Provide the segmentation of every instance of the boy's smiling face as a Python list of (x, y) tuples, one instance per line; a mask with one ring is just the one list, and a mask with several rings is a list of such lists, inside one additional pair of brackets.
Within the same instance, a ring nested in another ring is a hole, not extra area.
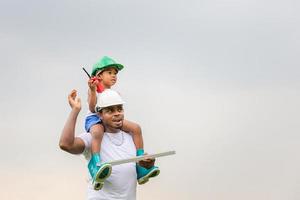
[(110, 88), (115, 84), (117, 80), (117, 76), (118, 72), (116, 68), (114, 67), (109, 67), (105, 69), (101, 72), (97, 74), (97, 78), (98, 77), (105, 88)]

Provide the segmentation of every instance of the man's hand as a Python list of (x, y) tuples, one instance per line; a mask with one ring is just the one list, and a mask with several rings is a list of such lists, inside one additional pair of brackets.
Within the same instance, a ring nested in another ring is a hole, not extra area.
[(151, 159), (145, 159), (138, 162), (139, 165), (147, 169), (148, 169), (154, 166), (155, 162), (155, 158)]
[(81, 102), (80, 98), (77, 98), (77, 91), (73, 89), (69, 95), (68, 96), (68, 101), (70, 105), (70, 106), (73, 110), (80, 111), (81, 109)]

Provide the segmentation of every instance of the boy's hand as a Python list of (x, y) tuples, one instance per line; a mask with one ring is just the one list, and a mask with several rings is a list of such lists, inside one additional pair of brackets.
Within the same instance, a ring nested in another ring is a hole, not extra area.
[(72, 109), (77, 110), (75, 111), (80, 111), (81, 109), (81, 102), (80, 98), (76, 98), (77, 96), (77, 91), (73, 89), (69, 95), (68, 96), (68, 101)]
[(95, 92), (97, 91), (99, 93), (103, 92), (105, 88), (104, 87), (100, 82), (100, 79), (98, 77), (95, 77), (91, 78), (88, 82), (89, 87), (91, 91)]
[(99, 83), (99, 79), (96, 77), (94, 77), (90, 79), (89, 78), (88, 85), (90, 89), (90, 90), (95, 92), (97, 88), (97, 86)]

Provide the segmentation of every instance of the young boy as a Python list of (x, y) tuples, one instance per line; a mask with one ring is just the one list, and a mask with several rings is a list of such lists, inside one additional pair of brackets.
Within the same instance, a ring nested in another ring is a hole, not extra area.
[[(106, 56), (105, 56), (93, 65), (92, 74), (92, 78), (88, 82), (89, 88), (88, 95), (89, 113), (86, 118), (85, 125), (85, 129), (92, 134), (91, 152), (92, 154), (91, 160), (89, 161), (88, 168), (91, 175), (93, 179), (93, 185), (95, 190), (98, 190), (102, 188), (105, 179), (109, 177), (112, 169), (111, 165), (106, 163), (101, 163), (101, 158), (100, 154), (101, 144), (104, 132), (104, 128), (101, 123), (101, 119), (99, 117), (96, 113), (95, 107), (97, 102), (97, 93), (101, 93), (104, 89), (109, 89), (115, 84), (117, 80), (117, 76), (118, 72), (124, 68), (123, 65), (117, 63), (112, 59)], [(124, 120), (122, 130), (132, 135), (135, 146), (137, 150), (136, 155), (139, 156), (144, 154), (143, 145), (143, 141), (141, 129), (139, 125), (130, 121)], [(154, 177), (158, 175), (160, 171), (157, 166), (152, 166), (149, 170), (141, 166), (140, 163), (136, 163), (136, 168), (138, 183), (143, 184), (147, 182), (149, 178)], [(118, 145), (117, 143), (114, 145)]]

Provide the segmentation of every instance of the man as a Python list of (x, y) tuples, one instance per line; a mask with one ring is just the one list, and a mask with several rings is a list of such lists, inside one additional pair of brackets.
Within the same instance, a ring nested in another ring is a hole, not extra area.
[[(103, 158), (103, 162), (133, 157), (136, 155), (136, 150), (131, 136), (121, 130), (124, 118), (123, 101), (117, 92), (107, 89), (101, 95), (97, 104), (97, 111), (103, 121), (103, 125), (105, 128), (105, 133), (102, 142), (101, 154)], [(94, 190), (93, 182), (91, 178), (90, 179), (88, 189), (88, 200), (114, 199), (135, 200), (136, 198), (136, 182), (137, 177), (136, 172), (136, 166), (134, 162), (125, 164), (114, 166), (109, 177), (104, 182), (99, 185), (102, 189), (98, 191)], [(61, 149), (73, 154), (78, 154), (83, 153), (88, 161), (90, 160), (90, 148), (92, 139), (90, 133), (84, 133), (75, 138), (75, 128), (77, 117), (81, 109), (81, 103), (79, 98), (76, 98), (77, 95), (74, 89), (68, 97), (68, 100), (72, 110), (63, 129), (59, 144)], [(150, 169), (154, 164), (154, 160), (146, 160), (139, 164)]]

